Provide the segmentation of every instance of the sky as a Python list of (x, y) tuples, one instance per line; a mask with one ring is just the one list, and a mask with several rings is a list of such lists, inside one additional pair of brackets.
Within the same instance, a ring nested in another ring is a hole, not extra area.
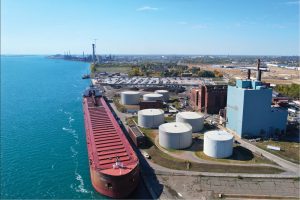
[(1, 0), (1, 54), (62, 54), (68, 50), (73, 54), (91, 54), (91, 44), (96, 41), (96, 54), (176, 54), (211, 55), (300, 55), (299, 28), (299, 14), (300, 0)]

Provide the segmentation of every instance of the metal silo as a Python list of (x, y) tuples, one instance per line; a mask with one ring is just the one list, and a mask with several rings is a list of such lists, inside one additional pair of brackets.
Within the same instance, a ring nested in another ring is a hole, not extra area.
[(138, 111), (138, 124), (140, 127), (149, 128), (156, 128), (163, 123), (164, 123), (164, 111), (160, 109), (146, 109)]
[(170, 123), (166, 123), (159, 126), (159, 143), (162, 147), (172, 149), (181, 149), (188, 148), (192, 143), (192, 128), (189, 124), (185, 123), (177, 122), (172, 122)]
[(163, 100), (165, 101), (168, 101), (169, 99), (169, 91), (167, 90), (156, 90), (155, 93), (160, 94), (164, 95), (163, 96)]
[(230, 134), (224, 131), (216, 130), (218, 131), (210, 131), (205, 133), (204, 136), (204, 153), (209, 156), (211, 157), (218, 158), (225, 158), (231, 156), (233, 151), (233, 136)]
[(148, 94), (144, 94), (143, 96), (143, 100), (146, 101), (154, 101), (161, 100), (162, 102), (163, 98), (163, 95), (162, 94), (150, 93)]
[(192, 127), (192, 132), (198, 132), (202, 130), (204, 125), (204, 116), (202, 114), (194, 112), (181, 112), (176, 115), (176, 122), (182, 122), (190, 124)]
[(121, 103), (124, 105), (135, 105), (139, 104), (140, 94), (140, 92), (134, 91), (124, 91), (122, 92), (121, 93)]

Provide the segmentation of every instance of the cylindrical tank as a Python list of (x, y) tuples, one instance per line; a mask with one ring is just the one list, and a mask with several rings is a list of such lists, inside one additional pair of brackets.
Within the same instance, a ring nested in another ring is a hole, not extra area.
[(218, 130), (219, 131), (210, 131), (205, 133), (204, 136), (204, 153), (208, 156), (216, 158), (225, 158), (231, 156), (233, 151), (233, 136), (227, 132)]
[(156, 90), (155, 93), (160, 94), (164, 95), (163, 96), (163, 100), (165, 101), (168, 101), (169, 99), (169, 92), (166, 90)]
[(140, 92), (136, 91), (125, 91), (121, 92), (121, 103), (124, 105), (135, 105), (139, 104)]
[(182, 122), (190, 124), (192, 127), (192, 132), (198, 132), (202, 130), (204, 125), (204, 116), (201, 114), (194, 112), (181, 112), (176, 115), (176, 122)]
[(164, 111), (160, 109), (146, 109), (138, 111), (138, 124), (140, 127), (149, 128), (156, 128), (160, 125), (164, 123)]
[(170, 123), (166, 123), (159, 126), (159, 143), (162, 147), (172, 149), (183, 149), (189, 147), (192, 143), (192, 128), (189, 124), (185, 123), (177, 122), (172, 122)]
[(143, 96), (143, 100), (146, 101), (152, 101), (163, 100), (163, 95), (162, 94), (150, 93), (148, 94), (144, 94)]

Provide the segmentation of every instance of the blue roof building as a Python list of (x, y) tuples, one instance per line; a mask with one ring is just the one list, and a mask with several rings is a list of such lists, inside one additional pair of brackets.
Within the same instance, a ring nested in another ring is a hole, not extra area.
[(286, 129), (287, 117), (288, 113), (285, 109), (278, 107), (271, 107), (272, 97), (272, 89), (267, 87), (263, 85), (261, 81), (255, 80), (237, 80), (235, 86), (228, 86), (227, 102), (226, 113), (226, 127), (234, 132), (238, 135), (243, 138), (250, 137), (266, 137), (271, 136), (275, 133), (284, 133)]

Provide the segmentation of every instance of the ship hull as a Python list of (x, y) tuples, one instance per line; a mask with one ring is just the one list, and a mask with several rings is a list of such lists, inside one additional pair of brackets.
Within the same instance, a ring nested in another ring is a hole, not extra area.
[[(139, 163), (134, 152), (131, 148), (128, 142), (125, 137), (120, 136), (120, 140), (123, 143), (116, 146), (112, 141), (112, 137), (116, 138), (116, 134), (111, 136), (106, 139), (101, 138), (105, 137), (105, 131), (109, 125), (104, 124), (102, 129), (97, 126), (97, 129), (93, 129), (91, 121), (96, 124), (95, 120), (103, 120), (103, 118), (110, 118), (113, 123), (117, 129), (121, 129), (117, 126), (119, 126), (111, 116), (107, 117), (103, 117), (103, 112), (101, 116), (97, 114), (96, 118), (91, 119), (91, 117), (89, 113), (88, 104), (87, 102), (83, 102), (84, 112), (84, 118), (86, 134), (86, 138), (88, 153), (90, 170), (91, 182), (95, 190), (101, 194), (113, 198), (124, 198), (129, 196), (136, 188), (139, 182), (140, 177), (139, 170)], [(122, 161), (126, 164), (119, 166), (113, 166), (117, 163), (112, 159), (119, 155), (120, 157), (120, 162), (124, 158), (124, 154), (129, 154), (130, 154), (132, 161)], [(101, 103), (105, 108), (105, 112), (110, 112), (104, 101)], [(98, 144), (100, 139), (101, 145), (98, 145), (95, 149), (95, 143), (98, 142)], [(129, 150), (125, 152), (124, 146), (129, 148)], [(117, 153), (117, 151), (123, 152), (123, 154)], [(97, 131), (95, 136), (93, 130)], [(107, 150), (107, 148), (112, 148), (112, 150)], [(102, 131), (104, 132), (102, 137)], [(96, 140), (95, 137), (99, 137)]]
[(118, 176), (113, 176), (101, 173), (91, 167), (90, 168), (91, 181), (93, 186), (96, 191), (106, 196), (113, 198), (123, 198), (127, 197), (134, 191), (137, 186), (139, 182), (139, 169), (136, 165), (136, 169), (132, 170), (129, 174)]

